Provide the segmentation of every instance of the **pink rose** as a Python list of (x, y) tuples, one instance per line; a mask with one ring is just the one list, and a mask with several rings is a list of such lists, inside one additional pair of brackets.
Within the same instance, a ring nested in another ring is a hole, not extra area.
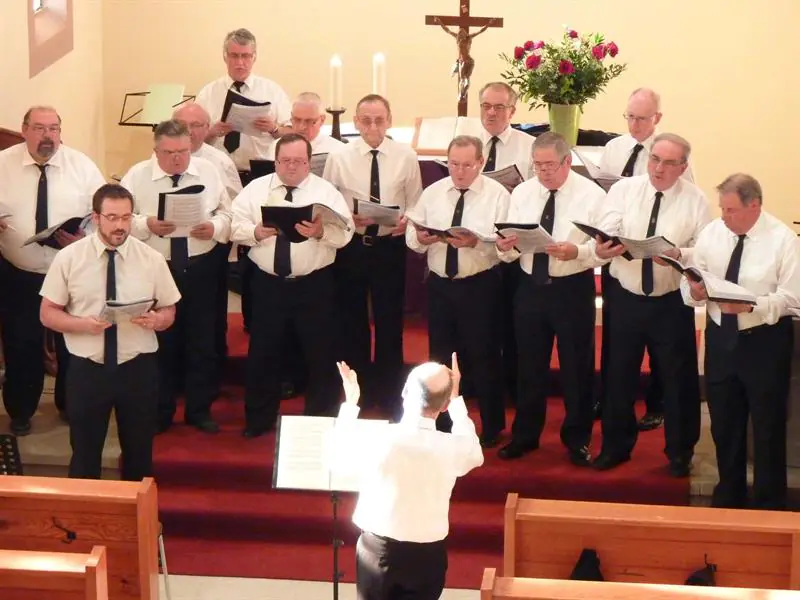
[(532, 70), (537, 69), (540, 64), (542, 59), (540, 55), (532, 54), (527, 57), (525, 64), (527, 69)]
[(525, 51), (522, 47), (518, 46), (514, 48), (514, 56), (515, 60), (520, 60), (524, 57)]
[(574, 73), (575, 69), (573, 64), (571, 61), (562, 59), (559, 65), (559, 73), (566, 75)]
[(607, 46), (607, 50), (608, 54), (612, 57), (615, 57), (618, 53), (619, 49), (615, 42), (611, 41)]
[(596, 44), (592, 49), (592, 53), (595, 59), (601, 60), (605, 57), (607, 50), (605, 44)]
[(569, 37), (573, 39), (578, 38), (579, 36), (577, 31), (573, 30), (569, 30), (568, 33)]
[(534, 50), (543, 48), (546, 46), (545, 45), (544, 41), (538, 41), (534, 44), (533, 48)]
[(533, 41), (526, 41), (524, 45), (524, 50), (527, 51), (531, 51), (533, 48), (534, 50), (534, 45)]

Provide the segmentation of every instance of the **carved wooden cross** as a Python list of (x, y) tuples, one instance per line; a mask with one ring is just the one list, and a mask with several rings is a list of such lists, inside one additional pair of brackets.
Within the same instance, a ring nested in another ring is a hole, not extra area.
[[(470, 54), (472, 39), (490, 27), (503, 27), (503, 18), (470, 17), (470, 0), (459, 0), (459, 16), (447, 16), (425, 15), (425, 25), (435, 25), (439, 26), (456, 40), (458, 48), (458, 58), (452, 69), (452, 74), (458, 74), (459, 78), (458, 95), (458, 116), (467, 116), (468, 108), (468, 92), (470, 84), (470, 78), (474, 69), (474, 60)], [(481, 27), (476, 33), (469, 34), (470, 27)], [(458, 27), (457, 33), (449, 29), (449, 26)]]

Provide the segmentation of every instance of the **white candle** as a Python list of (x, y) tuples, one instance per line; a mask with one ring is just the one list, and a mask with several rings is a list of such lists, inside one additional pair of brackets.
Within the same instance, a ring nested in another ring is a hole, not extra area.
[(342, 60), (338, 55), (334, 55), (330, 61), (330, 91), (329, 95), (330, 101), (330, 108), (333, 110), (341, 110), (343, 106), (342, 77)]
[(384, 53), (377, 53), (373, 55), (373, 80), (372, 93), (381, 95), (381, 96), (386, 97), (386, 59)]

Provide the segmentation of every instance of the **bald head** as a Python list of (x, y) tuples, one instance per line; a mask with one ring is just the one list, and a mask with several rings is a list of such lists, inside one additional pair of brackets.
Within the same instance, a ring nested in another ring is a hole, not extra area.
[(314, 140), (319, 134), (322, 126), (325, 120), (325, 112), (323, 107), (323, 103), (319, 95), (313, 92), (305, 92), (298, 95), (293, 103), (291, 111), (291, 119), (293, 132), (300, 134), (310, 142)]
[(449, 368), (438, 363), (428, 362), (415, 367), (408, 376), (403, 392), (404, 408), (406, 412), (413, 411), (423, 415), (433, 417), (445, 408), (452, 392), (453, 384), (452, 372)]
[(626, 115), (629, 132), (639, 143), (643, 142), (653, 135), (655, 129), (661, 118), (660, 96), (650, 88), (638, 88), (631, 93), (626, 108)]
[(210, 126), (210, 117), (206, 110), (200, 105), (194, 102), (183, 104), (176, 109), (173, 114), (173, 119), (182, 123), (189, 129), (191, 138), (191, 149), (193, 153), (198, 151), (202, 146), (208, 134)]

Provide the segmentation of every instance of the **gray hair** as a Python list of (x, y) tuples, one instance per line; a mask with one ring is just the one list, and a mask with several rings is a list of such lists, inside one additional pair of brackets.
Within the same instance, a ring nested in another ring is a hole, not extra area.
[(636, 89), (630, 94), (629, 99), (630, 99), (636, 96), (640, 96), (645, 97), (652, 101), (655, 106), (656, 112), (660, 112), (661, 104), (661, 98), (659, 94), (653, 90), (645, 87), (641, 87)]
[(501, 90), (506, 92), (508, 96), (508, 105), (515, 106), (518, 99), (518, 94), (511, 86), (504, 82), (497, 81), (493, 82), (490, 82), (484, 85), (479, 91), (479, 100), (481, 100), (485, 91), (489, 89), (497, 91)]
[(163, 137), (176, 138), (187, 136), (189, 138), (190, 134), (188, 127), (183, 123), (174, 119), (160, 122), (156, 127), (154, 131), (154, 141), (157, 142)]
[(553, 148), (556, 152), (559, 159), (563, 161), (565, 157), (571, 154), (571, 149), (569, 144), (561, 134), (552, 131), (548, 131), (536, 137), (532, 149), (532, 154), (536, 149)]
[(32, 113), (36, 111), (47, 112), (51, 112), (55, 113), (58, 119), (59, 124), (61, 124), (61, 118), (57, 111), (54, 107), (45, 105), (36, 105), (29, 108), (26, 112), (23, 117), (22, 125), (25, 126), (29, 124)]
[(689, 157), (691, 153), (691, 145), (686, 139), (679, 135), (672, 133), (661, 133), (654, 138), (653, 147), (658, 143), (662, 141), (666, 141), (674, 143), (682, 148), (683, 160), (684, 163), (688, 162)]
[(321, 97), (317, 93), (311, 92), (303, 92), (297, 96), (293, 102), (293, 107), (298, 104), (309, 105), (314, 105), (318, 113), (323, 114), (325, 111)]
[(363, 104), (368, 103), (375, 103), (373, 102), (381, 103), (385, 108), (389, 117), (391, 117), (391, 107), (389, 101), (384, 97), (378, 94), (369, 94), (361, 98), (358, 102), (356, 106), (356, 113)]
[(252, 46), (255, 53), (256, 49), (256, 39), (253, 33), (244, 28), (240, 28), (226, 34), (223, 45), (223, 52), (227, 54), (228, 45), (231, 41), (239, 45), (248, 46)]
[(753, 176), (742, 173), (737, 173), (727, 176), (724, 181), (715, 188), (720, 194), (735, 193), (740, 199), (743, 205), (748, 206), (756, 201), (760, 206), (763, 202), (763, 197), (761, 185)]
[(459, 135), (452, 139), (448, 146), (447, 151), (448, 156), (453, 147), (473, 147), (476, 151), (476, 158), (480, 160), (483, 156), (483, 143), (479, 138), (467, 135)]

